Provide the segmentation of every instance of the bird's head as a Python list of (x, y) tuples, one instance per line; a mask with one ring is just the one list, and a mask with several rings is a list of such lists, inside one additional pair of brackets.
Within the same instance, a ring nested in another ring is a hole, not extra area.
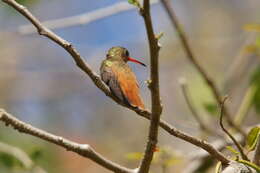
[(126, 48), (120, 47), (113, 47), (111, 48), (110, 48), (106, 56), (106, 57), (108, 60), (117, 61), (122, 61), (127, 62), (129, 61), (137, 63), (141, 65), (146, 66), (145, 64), (135, 59), (130, 57), (129, 54), (128, 50)]

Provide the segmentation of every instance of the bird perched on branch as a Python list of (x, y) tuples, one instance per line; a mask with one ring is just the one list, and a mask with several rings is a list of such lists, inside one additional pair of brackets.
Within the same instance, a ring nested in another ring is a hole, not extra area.
[(130, 61), (146, 66), (145, 64), (137, 60), (130, 57), (129, 58), (129, 53), (127, 49), (122, 47), (112, 47), (108, 52), (106, 56), (106, 58), (102, 63), (100, 68), (101, 76), (102, 79), (109, 87), (114, 96), (115, 96), (119, 99), (124, 103), (128, 105), (133, 107), (137, 107), (143, 109), (145, 108), (142, 100), (139, 93), (139, 87), (136, 78), (135, 74), (133, 73), (131, 69), (126, 62)]

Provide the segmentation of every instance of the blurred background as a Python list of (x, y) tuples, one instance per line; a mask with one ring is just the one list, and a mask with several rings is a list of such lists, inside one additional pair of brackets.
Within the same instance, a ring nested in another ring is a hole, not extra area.
[[(101, 92), (82, 71), (78, 69), (70, 56), (62, 48), (51, 41), (35, 33), (27, 34), (19, 32), (18, 27), (30, 24), (26, 19), (4, 3), (0, 1), (0, 106), (20, 119), (35, 126), (80, 143), (88, 143), (99, 152), (108, 158), (119, 163), (133, 168), (137, 166), (139, 153), (143, 152), (147, 138), (149, 122), (138, 116), (133, 112), (118, 105)], [(216, 82), (223, 95), (230, 94), (228, 105), (234, 116), (250, 86), (253, 77), (259, 82), (259, 54), (260, 40), (258, 35), (260, 19), (260, 0), (184, 0), (180, 1), (174, 0), (172, 3), (178, 18), (186, 33), (194, 54), (198, 60)], [(160, 54), (160, 73), (161, 95), (164, 109), (161, 117), (177, 128), (193, 135), (213, 141), (215, 138), (202, 132), (187, 106), (179, 82), (179, 78), (186, 78), (192, 99), (196, 108), (201, 116), (211, 127), (218, 129), (218, 112), (215, 101), (200, 75), (187, 58), (178, 38), (178, 34), (172, 26), (164, 9), (160, 3), (156, 3), (152, 7), (153, 24), (156, 32), (164, 32), (164, 36), (160, 40), (162, 47)], [(72, 43), (95, 71), (99, 74), (99, 67), (109, 48), (113, 46), (122, 46), (128, 49), (131, 56), (147, 64), (148, 68), (129, 63), (136, 75), (140, 84), (141, 91), (146, 107), (150, 109), (150, 92), (146, 85), (145, 80), (149, 79), (149, 52), (143, 20), (136, 8), (88, 23), (70, 27), (55, 29), (55, 33)], [(54, 173), (62, 172), (67, 173), (81, 172), (100, 173), (110, 172), (91, 161), (54, 145), (33, 137), (19, 133), (1, 124), (0, 129), (0, 141), (9, 145), (17, 147), (26, 152), (35, 163), (47, 172)], [(57, 19), (78, 15), (106, 7), (121, 2), (127, 2), (127, 0), (101, 0), (97, 1), (85, 0), (20, 0), (34, 15), (42, 21)], [(184, 155), (195, 152), (198, 148), (169, 135), (161, 129), (159, 136), (159, 147), (171, 154), (171, 162), (166, 171), (182, 172), (186, 159)], [(0, 172), (10, 173), (26, 172), (18, 161), (7, 154), (0, 153)], [(260, 121), (259, 111), (260, 91), (253, 96), (253, 100), (243, 125), (248, 126)], [(153, 172), (162, 172), (161, 161), (155, 161), (153, 165)]]

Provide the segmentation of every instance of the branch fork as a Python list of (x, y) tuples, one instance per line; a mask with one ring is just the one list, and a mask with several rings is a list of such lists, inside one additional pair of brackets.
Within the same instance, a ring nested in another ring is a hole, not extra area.
[(147, 119), (151, 120), (151, 123), (144, 157), (138, 169), (129, 169), (108, 160), (95, 151), (87, 144), (79, 144), (68, 140), (59, 136), (57, 136), (36, 128), (17, 119), (3, 110), (0, 113), (0, 120), (20, 131), (45, 140), (60, 146), (68, 150), (75, 152), (82, 156), (90, 159), (102, 166), (112, 171), (119, 173), (148, 173), (153, 155), (153, 151), (157, 143), (158, 131), (158, 127), (161, 127), (170, 134), (205, 150), (213, 157), (225, 164), (229, 164), (229, 160), (222, 153), (217, 150), (210, 144), (205, 141), (202, 141), (196, 138), (178, 130), (166, 122), (159, 119), (162, 112), (162, 107), (159, 89), (159, 77), (158, 60), (160, 47), (157, 39), (154, 33), (152, 23), (150, 12), (150, 4), (149, 0), (144, 0), (143, 3), (142, 15), (146, 26), (149, 43), (151, 66), (150, 86), (152, 103), (152, 110), (151, 111), (130, 107), (122, 103), (112, 94), (107, 86), (103, 82), (99, 76), (91, 68), (71, 44), (48, 29), (24, 7), (14, 0), (1, 0), (10, 5), (30, 21), (37, 29), (40, 35), (43, 35), (56, 43), (65, 49), (71, 56), (79, 68), (88, 76), (89, 76), (93, 83), (109, 97), (117, 103), (136, 112), (139, 115)]

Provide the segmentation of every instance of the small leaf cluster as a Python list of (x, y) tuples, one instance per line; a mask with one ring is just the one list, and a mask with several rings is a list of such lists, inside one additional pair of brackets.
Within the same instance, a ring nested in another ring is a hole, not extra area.
[[(251, 152), (255, 150), (258, 140), (259, 142), (260, 134), (260, 127), (256, 126), (257, 127), (253, 127), (249, 132), (247, 136), (246, 143), (244, 150), (245, 150), (248, 155), (250, 151)], [(233, 155), (234, 156), (233, 159), (234, 160), (241, 163), (245, 164), (245, 165), (250, 167), (258, 172), (260, 172), (260, 168), (259, 166), (254, 164), (253, 162), (249, 161), (243, 160), (240, 158), (239, 157), (240, 153), (236, 149), (231, 146), (226, 146), (226, 149), (230, 151)], [(219, 166), (216, 167), (216, 173), (218, 169), (219, 171)]]
[(128, 3), (135, 6), (139, 8), (141, 8), (141, 6), (138, 0), (128, 0)]

